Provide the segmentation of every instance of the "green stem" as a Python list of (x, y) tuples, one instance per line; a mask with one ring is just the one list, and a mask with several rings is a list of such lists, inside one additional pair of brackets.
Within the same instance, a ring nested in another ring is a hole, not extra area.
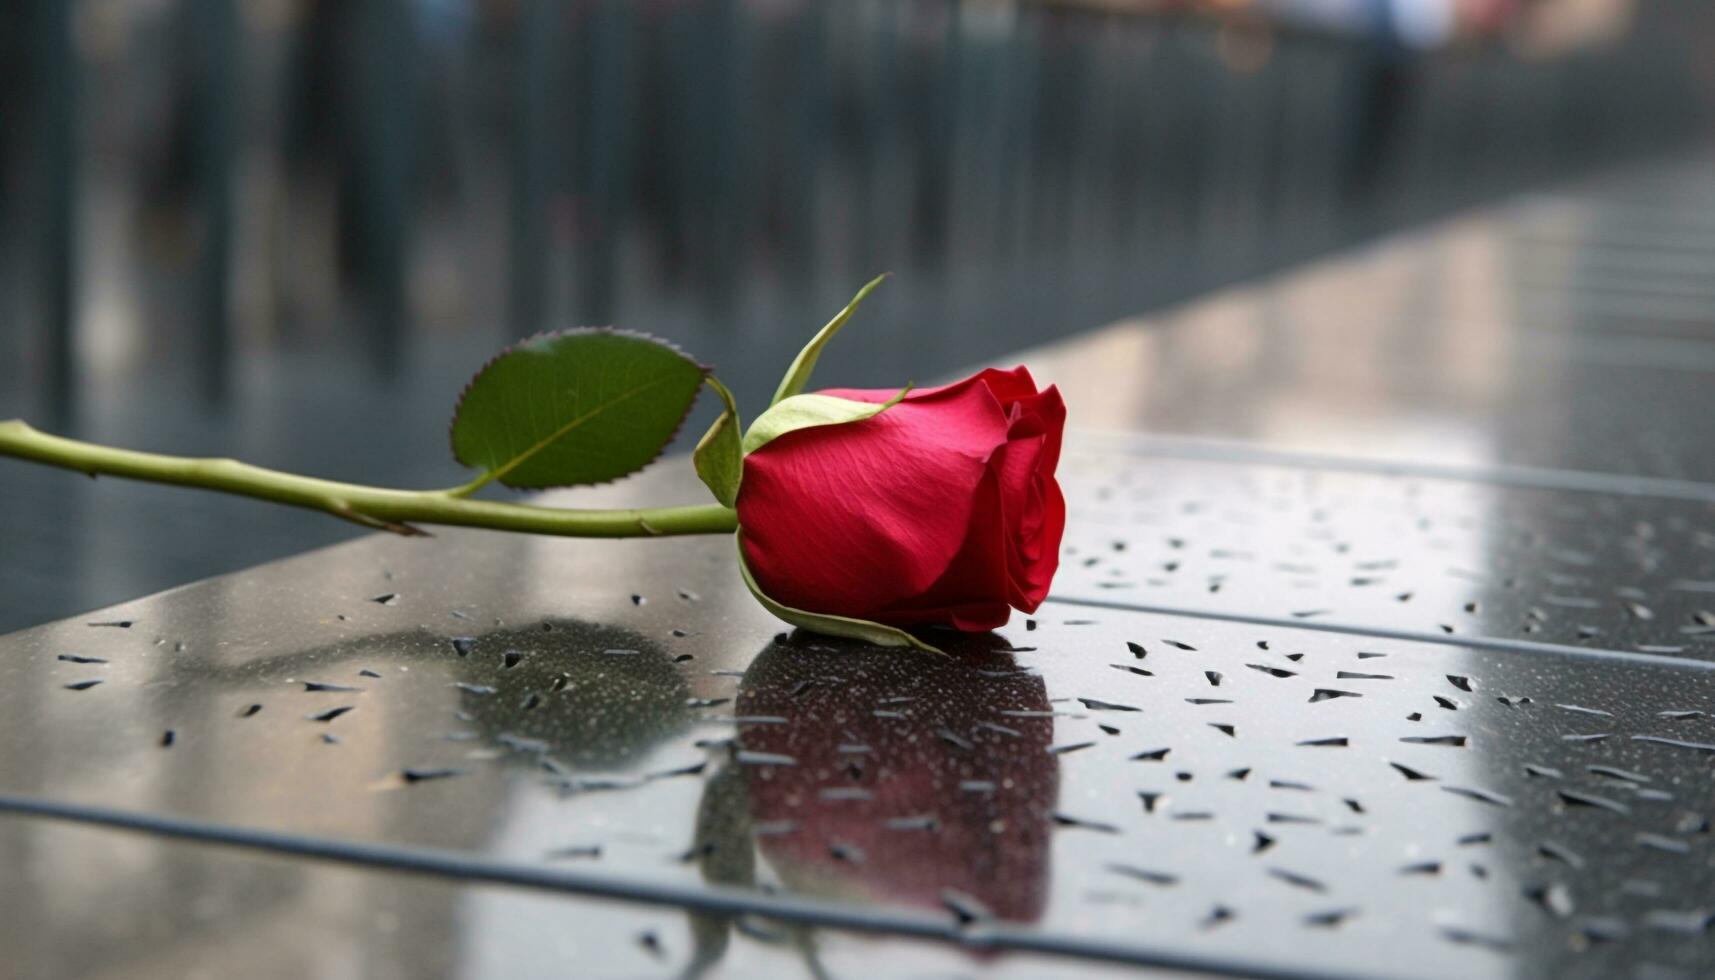
[(464, 499), (448, 491), (412, 491), (365, 486), (294, 475), (226, 459), (178, 457), (113, 448), (42, 433), (20, 420), (0, 421), (0, 454), (83, 472), (91, 476), (106, 475), (214, 490), (322, 511), (367, 526), (404, 534), (423, 534), (413, 523), (456, 525), (541, 534), (583, 537), (636, 537), (728, 533), (736, 529), (735, 511), (717, 504), (646, 509), (582, 510)]

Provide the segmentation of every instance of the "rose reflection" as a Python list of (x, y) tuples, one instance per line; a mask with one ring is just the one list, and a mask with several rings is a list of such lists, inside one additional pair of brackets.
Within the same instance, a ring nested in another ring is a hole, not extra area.
[[(951, 645), (948, 659), (817, 638), (776, 641), (757, 657), (742, 678), (736, 708), (740, 717), (784, 717), (785, 723), (743, 723), (739, 735), (750, 814), (760, 850), (787, 885), (801, 891), (944, 909), (950, 892), (974, 899), (997, 917), (1021, 922), (1037, 919), (1046, 902), (1051, 812), (1059, 789), (1057, 759), (1048, 752), (1053, 728), (1044, 681), (1018, 664), (997, 636), (963, 637)], [(767, 755), (788, 756), (795, 764), (766, 764)]]

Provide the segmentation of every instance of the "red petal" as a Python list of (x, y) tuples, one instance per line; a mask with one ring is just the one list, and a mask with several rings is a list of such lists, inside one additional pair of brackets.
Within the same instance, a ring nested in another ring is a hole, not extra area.
[(1066, 507), (1060, 487), (1050, 474), (1040, 477), (1039, 489), (1042, 497), (1043, 513), (1042, 529), (1032, 538), (1040, 550), (1039, 556), (1026, 566), (1023, 601), (1014, 600), (1013, 605), (1025, 612), (1033, 612), (1046, 597), (1058, 565), (1060, 544), (1066, 520)]
[(1009, 583), (1005, 518), (1000, 481), (992, 467), (976, 490), (971, 522), (963, 545), (936, 583), (924, 592), (878, 614), (879, 621), (893, 625), (948, 624), (967, 632), (983, 632), (1004, 625), (1011, 615), (1008, 605)]
[[(1012, 402), (1037, 394), (1036, 386), (1027, 369), (1021, 366), (1008, 371), (991, 368), (985, 369), (970, 377), (948, 385), (923, 389), (915, 389), (906, 396), (906, 401), (913, 401), (938, 395), (963, 387), (980, 384), (989, 389), (1005, 410), (1009, 409)], [(898, 388), (888, 389), (825, 389), (816, 393), (852, 400), (873, 403), (886, 402), (898, 394)]]
[(1012, 441), (996, 453), (993, 464), (999, 479), (1005, 508), (1003, 523), (1005, 529), (1008, 599), (1011, 605), (1031, 612), (1044, 597), (1058, 560), (1058, 543), (1064, 520), (1063, 505), (1052, 477), (1042, 475), (1041, 465), (1047, 450), (1047, 436)]
[(1017, 413), (1008, 433), (1010, 439), (1040, 434), (1047, 438), (1046, 449), (1041, 465), (1042, 472), (1050, 476), (1056, 471), (1061, 452), (1066, 414), (1064, 403), (1056, 385), (1014, 402), (1013, 408)]
[(988, 471), (989, 455), (1006, 440), (1007, 417), (987, 386), (969, 381), (917, 395), (867, 421), (797, 430), (777, 438), (746, 458), (738, 509), (747, 561), (762, 590), (778, 602), (808, 611), (865, 618), (924, 595), (940, 579), (966, 541), (980, 484)]

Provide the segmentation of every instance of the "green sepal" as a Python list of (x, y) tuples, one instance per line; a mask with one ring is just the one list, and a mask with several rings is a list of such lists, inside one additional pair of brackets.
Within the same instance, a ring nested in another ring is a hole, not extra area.
[(897, 404), (913, 389), (909, 384), (885, 403), (861, 402), (822, 394), (794, 395), (774, 405), (753, 421), (742, 442), (742, 452), (747, 455), (776, 438), (797, 429), (854, 422), (868, 419)]
[(861, 303), (889, 274), (885, 273), (865, 285), (847, 305), (813, 337), (811, 341), (803, 348), (792, 363), (769, 404), (774, 405), (801, 392), (806, 387), (822, 351), (851, 317)]
[(697, 474), (721, 504), (729, 508), (735, 506), (742, 478), (743, 454), (740, 434), (741, 428), (737, 406), (731, 392), (713, 376), (704, 379), (723, 401), (724, 409), (700, 440), (693, 453), (693, 464)]
[(945, 656), (943, 651), (898, 628), (864, 620), (830, 615), (812, 613), (782, 605), (769, 597), (760, 589), (747, 566), (739, 536), (735, 534), (735, 543), (739, 544), (738, 563), (744, 582), (757, 601), (774, 616), (796, 627), (817, 633), (863, 640), (883, 647), (908, 647), (935, 654)]

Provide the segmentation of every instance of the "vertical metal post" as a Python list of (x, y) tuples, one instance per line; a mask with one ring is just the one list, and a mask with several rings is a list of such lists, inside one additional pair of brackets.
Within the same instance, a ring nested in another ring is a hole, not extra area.
[(349, 137), (354, 143), (352, 193), (346, 204), (356, 209), (354, 228), (360, 260), (365, 318), (369, 336), (369, 353), (377, 373), (387, 378), (398, 373), (408, 329), (407, 254), (415, 187), (417, 145), (416, 24), (412, 5), (403, 0), (367, 0), (358, 6), (359, 33), (364, 43), (353, 56), (358, 100), (357, 125)]
[(47, 331), (44, 380), (45, 408), (54, 425), (69, 427), (75, 416), (75, 360), (77, 344), (76, 190), (78, 163), (76, 148), (76, 55), (72, 35), (72, 4), (63, 0), (41, 0), (33, 5), (32, 79), (36, 97), (32, 114), (33, 138), (25, 146), (38, 163), (30, 182), (38, 196), (34, 274), (38, 278), (37, 309)]
[(508, 324), (512, 336), (522, 337), (544, 329), (547, 310), (547, 280), (550, 241), (548, 216), (549, 178), (556, 168), (555, 121), (552, 117), (552, 93), (557, 90), (551, 69), (564, 8), (553, 0), (526, 0), (519, 10), (515, 29), (518, 52), (515, 98), (518, 112), (514, 122), (511, 185)]
[(631, 47), (634, 12), (630, 0), (594, 0), (581, 21), (584, 32), (579, 118), (576, 123), (580, 137), (574, 179), (578, 192), (578, 240), (573, 260), (577, 321), (584, 323), (606, 323), (614, 319), (618, 303), (618, 244), (630, 204), (630, 153), (633, 134), (631, 114), (634, 82)]
[(201, 395), (212, 404), (222, 402), (227, 394), (232, 321), (231, 298), (232, 255), (234, 246), (232, 191), (238, 77), (236, 72), (238, 36), (234, 0), (200, 0), (191, 5), (194, 69), (194, 150), (196, 188), (201, 214), (202, 233), (196, 273), (197, 367)]

